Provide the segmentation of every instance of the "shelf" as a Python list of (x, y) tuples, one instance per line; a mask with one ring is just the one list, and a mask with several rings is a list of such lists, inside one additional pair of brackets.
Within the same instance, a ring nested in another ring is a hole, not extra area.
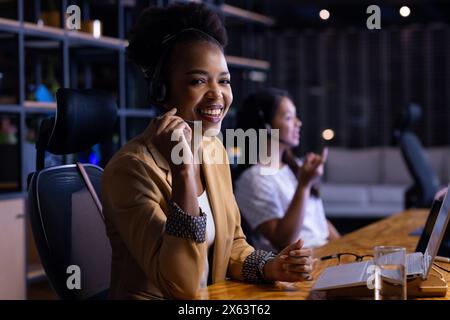
[(120, 39), (104, 36), (97, 38), (87, 33), (78, 31), (67, 30), (59, 28), (44, 26), (40, 26), (36, 24), (30, 23), (24, 23), (25, 34), (30, 35), (36, 35), (62, 39), (66, 36), (68, 37), (70, 45), (93, 45), (102, 47), (115, 49), (124, 50), (126, 45), (126, 41)]
[(20, 22), (16, 20), (8, 19), (4, 18), (0, 18), (0, 26), (1, 30), (6, 31), (14, 32), (18, 32), (20, 29)]
[(227, 63), (231, 66), (244, 68), (255, 69), (267, 70), (270, 68), (270, 64), (268, 61), (262, 60), (252, 59), (234, 56), (230, 56), (226, 56)]
[(29, 101), (25, 101), (24, 104), (25, 108), (36, 109), (41, 109), (44, 111), (52, 111), (56, 110), (56, 102), (43, 102)]
[(38, 25), (34, 23), (26, 22), (23, 23), (24, 33), (27, 35), (41, 36), (61, 40), (64, 38), (65, 34), (65, 30), (60, 28), (53, 27), (42, 25)]
[(230, 16), (239, 18), (259, 23), (269, 26), (273, 26), (275, 24), (275, 20), (274, 18), (257, 13), (243, 9), (233, 6), (227, 4), (223, 4), (219, 6), (220, 11), (222, 11), (226, 16)]
[[(82, 45), (86, 44), (115, 49), (124, 50), (128, 42), (120, 39), (104, 36), (97, 38), (87, 33), (76, 31), (66, 30), (59, 28), (42, 25), (42, 26), (34, 23), (24, 22), (23, 25), (24, 34), (28, 35), (44, 37), (58, 40), (62, 40), (67, 36), (71, 45)], [(20, 32), (21, 28), (20, 22), (15, 20), (0, 18), (0, 26), (1, 30), (13, 32)]]
[(5, 200), (16, 199), (20, 198), (24, 198), (28, 195), (27, 194), (26, 192), (10, 192), (6, 193), (0, 193), (0, 201)]
[(156, 113), (154, 109), (119, 109), (118, 112), (119, 115), (131, 116), (144, 117), (155, 117), (156, 115)]
[(68, 31), (66, 32), (68, 35), (70, 40), (70, 44), (74, 45), (79, 44), (86, 44), (105, 47), (106, 48), (125, 50), (126, 46), (128, 45), (128, 41), (116, 38), (108, 37), (104, 36), (97, 38), (87, 33), (75, 31)]
[(28, 266), (27, 277), (27, 282), (29, 283), (33, 283), (45, 280), (47, 277), (45, 272), (41, 264), (40, 263), (36, 263)]
[[(226, 4), (222, 4), (218, 6), (213, 4), (205, 3), (209, 7), (219, 13), (223, 13), (226, 16), (239, 18), (245, 20), (262, 24), (268, 26), (272, 26), (275, 24), (276, 20), (272, 17), (261, 14), (251, 11), (234, 6)], [(193, 2), (200, 3), (203, 1), (197, 0), (187, 0), (187, 2)]]
[[(85, 44), (113, 49), (124, 50), (128, 46), (128, 42), (129, 41), (110, 37), (104, 37), (96, 38), (89, 34), (76, 31), (67, 31), (63, 29), (45, 26), (39, 26), (36, 24), (26, 22), (24, 24), (25, 34), (42, 36), (61, 40), (63, 38), (67, 35), (71, 45), (81, 45)], [(250, 68), (268, 70), (271, 64), (267, 61), (247, 58), (232, 56), (225, 56), (231, 67)], [(0, 27), (5, 26), (12, 26), (18, 30), (21, 26), (18, 22), (13, 20), (0, 18)]]
[(20, 113), (21, 107), (20, 109), (20, 105), (8, 105), (0, 104), (0, 112), (3, 113)]

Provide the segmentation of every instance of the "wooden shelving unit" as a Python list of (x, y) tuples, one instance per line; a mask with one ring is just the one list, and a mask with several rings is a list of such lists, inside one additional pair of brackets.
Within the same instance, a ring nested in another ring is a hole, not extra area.
[[(28, 100), (26, 87), (30, 81), (26, 73), (30, 66), (28, 50), (39, 49), (39, 43), (42, 50), (54, 47), (59, 48), (59, 61), (61, 72), (60, 83), (61, 87), (80, 87), (72, 73), (74, 62), (77, 51), (86, 51), (103, 50), (115, 56), (116, 61), (115, 65), (117, 76), (117, 100), (119, 107), (120, 124), (119, 128), (120, 144), (124, 144), (126, 140), (126, 117), (140, 118), (148, 118), (155, 114), (155, 110), (143, 109), (128, 102), (127, 95), (131, 94), (127, 82), (132, 75), (128, 74), (128, 66), (125, 57), (125, 50), (128, 43), (126, 36), (127, 31), (124, 20), (126, 10), (131, 10), (140, 2), (117, 0), (113, 5), (117, 9), (118, 37), (111, 37), (107, 36), (95, 37), (87, 33), (68, 30), (40, 24), (25, 20), (24, 15), (25, 0), (17, 0), (17, 20), (0, 17), (0, 32), (15, 35), (17, 39), (17, 51), (19, 76), (18, 83), (19, 92), (16, 103), (10, 104), (0, 104), (0, 114), (18, 114), (20, 130), (19, 143), (23, 145), (25, 127), (23, 127), (29, 114), (47, 114), (56, 111), (56, 104)], [(230, 68), (238, 75), (237, 79), (239, 86), (233, 88), (235, 97), (239, 97), (242, 83), (248, 80), (243, 73), (253, 70), (267, 72), (270, 68), (270, 61), (232, 54), (226, 56)], [(218, 13), (222, 15), (226, 24), (227, 19), (238, 19), (244, 23), (270, 26), (274, 24), (275, 20), (268, 16), (243, 9), (224, 3), (216, 5), (208, 1), (207, 5), (214, 8)], [(28, 172), (22, 172), (20, 184), (22, 192), (26, 193), (26, 185), (25, 180)], [(86, 78), (92, 77), (93, 67), (83, 66)], [(86, 80), (84, 86), (95, 88), (95, 84)], [(61, 7), (68, 4), (67, 0), (61, 2)], [(37, 78), (41, 78), (40, 74), (35, 76)], [(234, 82), (237, 76), (233, 75)]]

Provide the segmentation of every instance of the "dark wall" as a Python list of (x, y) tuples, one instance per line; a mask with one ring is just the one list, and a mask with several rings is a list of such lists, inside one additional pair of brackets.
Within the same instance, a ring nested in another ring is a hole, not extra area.
[(319, 30), (286, 31), (273, 33), (270, 81), (273, 85), (289, 89), (295, 99), (303, 124), (302, 149), (319, 149), (323, 142), (321, 135), (322, 129), (331, 128), (337, 133), (331, 145), (354, 148), (391, 144), (394, 121), (403, 107), (412, 102), (418, 103), (423, 109), (423, 118), (416, 130), (425, 146), (430, 146), (450, 144), (450, 30), (450, 25), (441, 23), (434, 24), (384, 28), (372, 31), (362, 28), (343, 28)]

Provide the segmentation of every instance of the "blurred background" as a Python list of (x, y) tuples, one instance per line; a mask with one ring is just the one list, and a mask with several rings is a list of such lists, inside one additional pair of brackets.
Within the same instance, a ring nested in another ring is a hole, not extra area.
[[(204, 1), (222, 17), (228, 32), (229, 42), (226, 53), (231, 73), (234, 102), (222, 130), (234, 127), (235, 112), (246, 95), (259, 88), (271, 86), (287, 89), (293, 97), (303, 124), (301, 145), (297, 151), (300, 156), (310, 151), (319, 152), (325, 145), (331, 149), (321, 189), (327, 215), (343, 234), (412, 206), (424, 206), (415, 176), (402, 153), (399, 138), (402, 132), (408, 131), (416, 136), (433, 176), (433, 186), (447, 185), (450, 177), (450, 1), (404, 0), (375, 1), (352, 0), (305, 1), (297, 0), (237, 0), (215, 1)], [(157, 110), (146, 102), (146, 83), (140, 71), (125, 58), (128, 33), (142, 9), (151, 4), (164, 6), (175, 1), (111, 0), (0, 0), (0, 298), (55, 298), (46, 283), (26, 218), (27, 176), (35, 170), (36, 154), (35, 145), (40, 121), (56, 113), (55, 93), (58, 87), (92, 88), (104, 91), (114, 96), (119, 107), (119, 115), (113, 138), (82, 153), (65, 156), (46, 155), (46, 167), (78, 161), (104, 166), (113, 154), (125, 143), (144, 129)], [(73, 4), (80, 6), (82, 25), (79, 31), (64, 31), (66, 8)], [(367, 29), (368, 6), (376, 4), (380, 10), (380, 29)], [(230, 160), (236, 157), (237, 150), (229, 149)]]

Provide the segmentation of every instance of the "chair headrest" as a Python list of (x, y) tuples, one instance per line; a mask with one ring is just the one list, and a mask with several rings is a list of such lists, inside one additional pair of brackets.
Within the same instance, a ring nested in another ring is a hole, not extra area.
[(411, 103), (405, 107), (398, 116), (395, 121), (393, 133), (393, 137), (397, 143), (401, 137), (404, 133), (412, 130), (414, 125), (418, 124), (422, 117), (422, 109), (420, 105), (413, 103)]
[(422, 117), (422, 109), (419, 105), (412, 103), (406, 107), (404, 112), (405, 122), (406, 122), (411, 126), (418, 123), (419, 121)]
[(411, 103), (402, 110), (400, 124), (401, 122), (401, 127), (404, 131), (409, 129), (419, 122), (422, 117), (422, 110), (420, 106), (416, 104), (412, 103)]
[(87, 149), (111, 136), (113, 131), (117, 116), (117, 105), (113, 98), (109, 95), (96, 90), (86, 89), (79, 90), (75, 89), (59, 88), (56, 94), (57, 102), (56, 118), (48, 140), (47, 151), (56, 154), (67, 154), (79, 152)]

